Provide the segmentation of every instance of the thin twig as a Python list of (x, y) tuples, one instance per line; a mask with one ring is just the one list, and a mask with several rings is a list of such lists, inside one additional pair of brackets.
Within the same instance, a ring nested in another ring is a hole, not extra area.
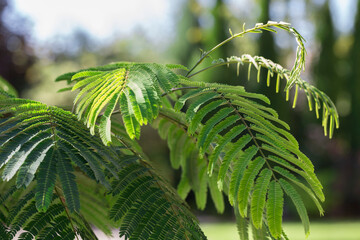
[(199, 87), (192, 86), (188, 86), (186, 87), (172, 88), (168, 91), (170, 92), (166, 92), (161, 95), (161, 97), (165, 96), (171, 93), (176, 91), (190, 89), (195, 89)]
[(55, 186), (55, 191), (58, 196), (59, 196), (61, 204), (62, 204), (65, 210), (65, 212), (70, 222), (70, 224), (75, 234), (76, 239), (79, 240), (75, 227), (73, 224), (73, 223), (70, 216), (69, 211), (62, 197), (62, 196), (59, 191), (57, 186)]

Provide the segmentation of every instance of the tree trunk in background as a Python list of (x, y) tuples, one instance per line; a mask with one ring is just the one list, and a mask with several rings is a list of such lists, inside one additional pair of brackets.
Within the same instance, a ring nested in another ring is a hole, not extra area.
[(339, 75), (337, 74), (336, 67), (338, 60), (334, 52), (334, 48), (336, 41), (334, 27), (328, 2), (326, 2), (320, 11), (316, 18), (317, 22), (317, 31), (316, 36), (319, 42), (320, 46), (320, 52), (318, 61), (316, 61), (316, 64), (313, 69), (315, 82), (318, 88), (325, 92), (331, 99), (335, 100), (341, 88), (341, 81), (339, 81)]
[[(213, 8), (211, 12), (213, 17), (214, 22), (212, 27), (209, 31), (204, 39), (205, 50), (209, 50), (217, 44), (230, 37), (229, 28), (231, 27), (229, 23), (229, 18), (230, 14), (224, 1), (225, 0), (216, 0), (215, 6)], [(229, 70), (224, 66), (212, 72), (206, 73), (204, 80), (208, 82), (215, 82), (228, 84), (235, 85), (239, 85), (239, 81), (232, 65)], [(230, 51), (235, 49), (232, 46), (232, 42), (231, 42), (224, 45), (220, 48), (215, 51), (212, 55), (212, 61), (221, 58), (226, 58), (237, 54)]]
[[(0, 75), (8, 81), (20, 92), (27, 87), (26, 76), (26, 72), (29, 67), (34, 63), (34, 58), (32, 54), (31, 50), (27, 44), (26, 39), (23, 33), (17, 33), (8, 28), (3, 21), (4, 12), (9, 5), (7, 0), (0, 0)], [(17, 23), (12, 24), (16, 26), (20, 25), (17, 21)], [(18, 21), (22, 21), (24, 20), (19, 18)], [(26, 29), (20, 29), (23, 31)]]
[(184, 4), (183, 11), (181, 11), (183, 14), (182, 18), (179, 20), (178, 27), (177, 42), (173, 45), (176, 47), (175, 52), (175, 57), (180, 60), (180, 63), (188, 67), (190, 67), (200, 56), (200, 51), (203, 47), (202, 43), (203, 35), (203, 31), (200, 26), (199, 19), (201, 12), (201, 7), (196, 0), (189, 0)]
[[(258, 91), (261, 93), (266, 95), (271, 100), (271, 104), (275, 106), (280, 118), (281, 119), (290, 124), (294, 123), (291, 119), (291, 117), (294, 113), (290, 108), (289, 103), (285, 102), (285, 94), (283, 90), (285, 86), (285, 82), (281, 82), (279, 93), (276, 93), (275, 88), (276, 84), (276, 74), (271, 78), (270, 85), (271, 86), (267, 87), (266, 82), (268, 71), (263, 68), (261, 72), (261, 78), (260, 83), (258, 86)], [(276, 48), (274, 37), (277, 34), (267, 31), (263, 31), (263, 33), (259, 35), (259, 49), (257, 55), (262, 56), (276, 63), (279, 63), (283, 65), (279, 60), (279, 56), (278, 51), (281, 50)], [(271, 6), (272, 0), (258, 0), (258, 4), (260, 8), (260, 14), (258, 18), (257, 22), (266, 23), (271, 20), (270, 13)], [(296, 135), (296, 130), (299, 122), (298, 118), (295, 122), (294, 126), (291, 126), (292, 133)], [(253, 77), (256, 77), (256, 74), (252, 73)]]
[[(260, 55), (275, 62), (278, 62), (278, 55), (275, 48), (275, 43), (273, 33), (266, 31), (265, 31), (261, 34), (259, 42), (259, 55)], [(258, 21), (265, 24), (266, 23), (270, 20), (270, 10), (271, 0), (259, 0), (260, 14)]]
[[(359, 108), (360, 100), (360, 40), (360, 2), (358, 2), (357, 11), (357, 16), (355, 22), (354, 40), (352, 48), (349, 52), (350, 52), (349, 60), (349, 64), (351, 67), (350, 75), (348, 79), (348, 85), (349, 91), (351, 95), (351, 112), (347, 119), (350, 124), (348, 125), (350, 134), (349, 136), (351, 139), (351, 148), (353, 152), (357, 152), (359, 155), (360, 139), (360, 126), (359, 128), (360, 120), (360, 106)], [(360, 161), (359, 156), (357, 156), (357, 160)]]
[[(333, 183), (328, 188), (336, 189), (328, 194), (327, 199), (337, 199), (329, 203), (330, 207), (327, 214), (328, 216), (343, 217), (350, 217), (355, 216), (360, 213), (360, 182), (359, 178), (360, 170), (360, 155), (359, 151), (360, 143), (360, 118), (359, 113), (360, 93), (360, 28), (360, 1), (358, 4), (358, 13), (355, 23), (354, 42), (348, 53), (337, 55), (334, 49), (338, 43), (336, 37), (328, 1), (326, 2), (318, 15), (319, 17), (316, 22), (317, 30), (317, 37), (321, 47), (319, 58), (313, 70), (317, 87), (328, 94), (335, 103), (341, 95), (350, 95), (351, 112), (345, 116), (340, 115), (340, 130), (335, 132), (334, 140), (321, 140), (321, 142), (313, 141), (314, 146), (318, 145), (318, 151), (323, 149), (321, 170), (334, 169), (334, 176), (327, 180)], [(326, 184), (331, 184), (324, 181), (326, 190)], [(340, 113), (344, 109), (338, 109)], [(341, 51), (346, 51), (342, 47)], [(348, 98), (343, 101), (349, 101)]]
[(352, 47), (349, 52), (348, 65), (350, 68), (349, 75), (346, 83), (342, 85), (347, 88), (346, 90), (350, 95), (351, 103), (350, 101), (351, 109), (350, 114), (343, 118), (342, 128), (345, 133), (345, 139), (350, 139), (350, 155), (346, 162), (340, 177), (346, 179), (346, 186), (344, 183), (345, 193), (343, 206), (345, 209), (346, 213), (352, 216), (356, 214), (360, 214), (360, 177), (360, 113), (360, 49), (360, 0), (357, 6), (357, 16), (355, 20), (354, 35), (354, 41)]

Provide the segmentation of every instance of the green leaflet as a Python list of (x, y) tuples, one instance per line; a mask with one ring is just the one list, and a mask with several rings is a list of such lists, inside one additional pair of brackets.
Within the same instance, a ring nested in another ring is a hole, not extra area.
[[(211, 143), (219, 132), (233, 124), (237, 121), (237, 117), (233, 115), (228, 117), (227, 117), (233, 110), (230, 108), (226, 108), (222, 109), (210, 119), (206, 122), (204, 127), (203, 128), (200, 132), (198, 138), (198, 146), (200, 149), (200, 154), (204, 154)], [(222, 119), (227, 118), (224, 120)]]
[(75, 74), (71, 77), (71, 81), (78, 80), (79, 78), (83, 78), (97, 75), (103, 73), (102, 71), (81, 71)]
[[(263, 101), (265, 103), (270, 104), (270, 100), (265, 96), (261, 94), (251, 93), (245, 91), (243, 87), (236, 87), (230, 86), (232, 87), (225, 87), (227, 88), (221, 87), (218, 88), (218, 89), (220, 92), (229, 93), (237, 95), (244, 97), (256, 99)], [(240, 88), (240, 92), (239, 90)]]
[(189, 183), (188, 179), (184, 173), (183, 171), (181, 177), (181, 178), (179, 183), (177, 187), (177, 191), (180, 197), (185, 200), (185, 199), (189, 193), (191, 189), (191, 187)]
[(109, 145), (111, 141), (111, 116), (113, 112), (114, 111), (120, 97), (120, 94), (118, 93), (113, 96), (113, 97), (110, 101), (102, 117), (101, 118), (99, 126), (99, 133), (104, 145)]
[(14, 157), (16, 158), (15, 154), (19, 151), (24, 144), (34, 136), (30, 134), (28, 135), (21, 133), (20, 134), (13, 138), (11, 142), (10, 139), (5, 142), (7, 144), (1, 147), (3, 147), (1, 152), (0, 153), (0, 167), (1, 167), (8, 163), (8, 161)]
[(237, 197), (239, 192), (240, 184), (240, 182), (243, 176), (245, 170), (248, 164), (253, 158), (258, 151), (258, 148), (254, 146), (251, 146), (247, 148), (247, 149), (240, 153), (239, 159), (235, 162), (233, 172), (231, 176), (230, 186), (229, 193), (229, 198), (230, 204), (234, 206), (237, 201)]
[(274, 238), (280, 238), (282, 233), (282, 225), (283, 203), (283, 192), (279, 183), (273, 180), (270, 184), (268, 192), (268, 198), (266, 204), (266, 208), (267, 224), (269, 228), (269, 230), (271, 234)]
[(238, 233), (239, 234), (240, 240), (249, 240), (249, 222), (246, 218), (242, 217), (239, 213), (238, 208), (234, 208), (236, 220)]
[(139, 136), (139, 130), (140, 126), (133, 115), (132, 111), (130, 111), (131, 107), (128, 104), (128, 100), (125, 94), (126, 93), (121, 93), (120, 98), (120, 108), (122, 113), (122, 117), (126, 131), (131, 139), (140, 137)]
[(325, 197), (322, 191), (322, 186), (320, 182), (317, 178), (315, 174), (299, 170), (293, 166), (288, 162), (281, 158), (274, 156), (270, 156), (267, 158), (273, 162), (277, 163), (282, 166), (298, 174), (304, 178), (309, 184), (311, 187), (311, 188), (315, 193), (318, 198), (322, 201), (326, 200), (325, 199)]
[(36, 145), (36, 146), (32, 151), (27, 157), (25, 161), (21, 166), (18, 172), (16, 183), (17, 187), (19, 188), (22, 186), (28, 186), (33, 179), (35, 175), (35, 173), (38, 168), (40, 164), (46, 156), (47, 152), (53, 144), (53, 141), (50, 139), (45, 139), (45, 140)]
[(213, 152), (210, 156), (208, 166), (208, 172), (211, 177), (211, 175), (212, 173), (217, 160), (221, 152), (229, 142), (231, 142), (236, 136), (240, 135), (243, 130), (245, 130), (245, 126), (241, 125), (236, 125), (238, 126), (233, 127), (230, 131), (226, 133), (215, 148)]
[(143, 116), (144, 113), (142, 111), (140, 106), (137, 101), (135, 94), (132, 90), (127, 88), (124, 92), (126, 97), (128, 101), (128, 105), (129, 111), (131, 116), (133, 116), (140, 126), (144, 124), (146, 117), (146, 116), (147, 115)]
[(292, 163), (305, 171), (310, 173), (313, 172), (313, 168), (306, 165), (299, 159), (294, 157), (294, 156), (287, 152), (282, 150), (281, 148), (277, 148), (266, 144), (264, 144), (260, 147), (265, 150), (273, 153)]
[(263, 169), (259, 175), (258, 179), (256, 181), (251, 199), (251, 216), (254, 227), (258, 229), (262, 227), (263, 223), (262, 221), (263, 219), (263, 214), (265, 206), (266, 200), (266, 194), (268, 190), (268, 186), (269, 186), (272, 174), (271, 170), (267, 169)]
[(312, 190), (311, 190), (306, 186), (299, 181), (294, 175), (285, 169), (275, 165), (274, 170), (290, 180), (295, 184), (304, 190), (310, 197), (316, 205), (319, 211), (321, 217), (322, 215), (323, 217), (324, 211), (320, 203), (317, 198), (314, 194)]
[[(244, 118), (251, 123), (261, 127), (261, 129), (263, 129), (268, 132), (274, 133), (275, 131), (276, 137), (277, 135), (276, 139), (281, 138), (280, 141), (282, 141), (287, 145), (289, 144), (293, 146), (293, 148), (297, 148), (299, 147), (298, 143), (294, 137), (288, 132), (282, 129), (277, 127), (274, 125), (269, 121), (265, 119), (260, 116), (255, 116), (255, 118), (247, 116)], [(286, 139), (283, 138), (285, 137)]]
[(155, 86), (142, 79), (146, 78), (146, 74), (140, 69), (134, 73), (134, 71), (130, 72), (128, 78), (132, 80), (127, 82), (127, 86), (134, 92), (136, 97), (136, 101), (139, 106), (144, 123), (145, 125), (158, 115), (159, 111), (160, 103), (159, 90)]
[(7, 163), (2, 174), (2, 178), (4, 181), (8, 181), (13, 178), (13, 177), (26, 160), (28, 160), (30, 155), (39, 143), (48, 138), (51, 137), (51, 134), (47, 132), (40, 132), (40, 133), (33, 135), (29, 138), (27, 143), (23, 144), (19, 149), (19, 150), (14, 153)]
[[(200, 171), (204, 165), (205, 164), (198, 164), (200, 163), (198, 153), (196, 149), (193, 144), (187, 144), (185, 150), (184, 148), (184, 153), (186, 157), (185, 161), (182, 165), (182, 169), (185, 173), (194, 192), (197, 192), (197, 196), (196, 198), (202, 197), (204, 193), (204, 191), (200, 191), (205, 189), (201, 189), (200, 186), (204, 187), (204, 183), (202, 186), (200, 183), (203, 175), (200, 175)], [(198, 198), (198, 204), (199, 202), (200, 198), (199, 200)]]
[(224, 157), (221, 163), (218, 176), (218, 185), (220, 190), (222, 190), (223, 184), (224, 179), (226, 174), (227, 173), (231, 163), (235, 158), (240, 151), (251, 141), (251, 139), (250, 135), (247, 134), (243, 136), (232, 145), (230, 149)]
[[(117, 85), (114, 84), (113, 86), (111, 85), (107, 88), (103, 90), (99, 94), (93, 101), (91, 108), (87, 113), (87, 127), (90, 127), (90, 132), (94, 135), (96, 121), (101, 111), (111, 100), (123, 87), (121, 84)], [(118, 83), (115, 80), (114, 83)], [(122, 80), (117, 80), (120, 81)]]
[(70, 159), (67, 159), (65, 153), (61, 151), (58, 151), (59, 157), (56, 169), (59, 174), (59, 178), (61, 183), (64, 195), (70, 211), (79, 211), (80, 209), (80, 205), (79, 194), (77, 186), (75, 179), (73, 168), (71, 164)]
[(223, 104), (223, 101), (221, 100), (216, 100), (218, 101), (213, 101), (205, 106), (199, 110), (191, 120), (189, 123), (188, 133), (190, 134), (194, 134), (198, 126), (206, 115), (210, 112), (214, 110), (218, 107)]
[[(208, 176), (206, 172), (206, 165), (202, 159), (197, 158), (198, 154), (198, 153), (195, 149), (193, 152), (192, 158), (189, 158), (190, 161), (194, 161), (195, 159), (197, 160), (197, 164), (195, 168), (197, 169), (197, 174), (191, 174), (193, 177), (189, 178), (194, 180), (194, 175), (195, 175), (196, 181), (198, 186), (197, 187), (193, 187), (195, 194), (195, 198), (197, 206), (200, 210), (204, 210), (206, 206), (207, 199), (208, 183)], [(189, 163), (187, 165), (191, 166)]]
[(188, 68), (180, 64), (166, 64), (165, 66), (170, 69), (179, 69), (187, 71), (189, 70)]
[[(87, 113), (87, 107), (92, 105), (93, 102), (96, 97), (95, 93), (100, 92), (105, 88), (107, 87), (106, 83), (108, 83), (107, 79), (111, 78), (111, 74), (107, 72), (107, 74), (102, 75), (103, 77), (91, 82), (90, 84), (86, 85), (85, 86), (79, 93), (74, 100), (74, 101), (77, 105), (75, 109), (77, 114), (78, 114), (78, 119), (80, 120), (83, 114), (83, 113)], [(73, 90), (77, 89), (76, 88), (76, 85), (75, 85)]]
[(111, 185), (111, 192), (114, 196), (122, 192), (126, 186), (130, 184), (133, 181), (139, 176), (143, 175), (148, 169), (135, 164), (131, 165), (130, 165), (126, 168), (120, 171), (118, 177), (120, 178), (116, 181), (113, 181)]
[(183, 130), (179, 129), (176, 129), (174, 125), (172, 126), (174, 127), (169, 129), (168, 142), (168, 146), (170, 150), (170, 160), (171, 164), (174, 169), (178, 169), (180, 166), (185, 154), (181, 151), (183, 147), (186, 140), (186, 135), (185, 135)]
[(181, 133), (180, 137), (174, 146), (175, 148), (172, 152), (172, 149), (170, 153), (170, 158), (175, 159), (176, 159), (176, 163), (179, 164), (174, 166), (176, 167), (180, 166), (180, 165), (184, 166), (186, 163), (188, 155), (187, 153), (187, 149), (189, 149), (190, 145), (194, 144), (193, 140), (184, 132), (181, 130), (180, 129)]
[(258, 157), (250, 163), (248, 167), (245, 171), (243, 176), (240, 182), (240, 184), (237, 197), (238, 199), (238, 205), (239, 211), (241, 216), (246, 217), (247, 215), (248, 197), (249, 199), (250, 192), (253, 186), (255, 177), (256, 177), (262, 167), (265, 163), (264, 159), (260, 157)]
[(272, 116), (277, 118), (278, 117), (278, 113), (273, 109), (270, 107), (268, 107), (256, 102), (256, 101), (248, 99), (244, 97), (239, 96), (234, 94), (228, 94), (230, 93), (226, 94), (226, 97), (233, 100), (236, 100), (238, 105), (246, 108), (248, 108), (253, 110), (256, 109), (266, 112), (268, 114), (272, 115)]
[(16, 216), (15, 220), (9, 223), (9, 226), (11, 223), (11, 230), (8, 234), (12, 237), (14, 237), (18, 231), (22, 228), (29, 218), (30, 219), (34, 214), (38, 213), (38, 211), (36, 208), (35, 201), (31, 201), (30, 204), (29, 204), (22, 208), (20, 213)]
[(300, 195), (298, 193), (288, 182), (283, 179), (279, 179), (281, 186), (289, 197), (290, 197), (295, 206), (300, 217), (303, 225), (304, 227), (305, 235), (308, 236), (310, 232), (310, 224), (306, 208), (302, 200)]
[(208, 92), (210, 93), (205, 93), (198, 97), (195, 102), (191, 103), (186, 112), (186, 120), (190, 123), (200, 107), (208, 101), (214, 99), (218, 96), (218, 94), (214, 92)]
[[(284, 122), (273, 116), (263, 111), (261, 111), (257, 109), (254, 111), (251, 110), (243, 107), (239, 107), (237, 110), (242, 113), (255, 118), (258, 116), (263, 117), (266, 119), (273, 121), (281, 125), (287, 129), (288, 130), (290, 129), (288, 125)], [(235, 100), (234, 104), (238, 103)]]
[(35, 193), (36, 201), (36, 208), (40, 211), (45, 212), (50, 205), (52, 199), (54, 186), (55, 186), (56, 174), (56, 160), (57, 154), (53, 148), (51, 148), (45, 157), (39, 168), (39, 172), (37, 176), (36, 195)]
[(209, 181), (208, 182), (211, 196), (218, 213), (223, 213), (225, 208), (224, 203), (224, 201), (222, 191), (219, 190), (217, 183), (216, 175), (215, 174), (211, 177), (209, 177)]

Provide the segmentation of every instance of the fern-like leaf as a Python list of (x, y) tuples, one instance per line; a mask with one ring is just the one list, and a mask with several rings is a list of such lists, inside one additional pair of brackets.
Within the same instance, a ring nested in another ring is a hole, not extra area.
[(259, 177), (256, 182), (252, 196), (251, 201), (251, 216), (254, 227), (258, 229), (262, 227), (263, 214), (265, 206), (266, 200), (266, 195), (270, 181), (272, 173), (269, 169), (265, 169), (260, 173)]
[[(282, 208), (282, 194), (274, 190), (272, 194), (268, 194), (268, 198), (266, 201), (266, 192), (271, 181), (277, 181), (278, 174), (282, 175), (287, 173), (277, 171), (279, 167), (285, 167), (290, 174), (299, 176), (306, 180), (310, 186), (311, 190), (296, 178), (285, 178), (303, 188), (322, 213), (322, 209), (318, 199), (324, 200), (321, 184), (314, 173), (314, 168), (310, 160), (299, 149), (299, 145), (293, 136), (288, 132), (289, 126), (278, 118), (277, 112), (259, 102), (262, 101), (266, 103), (267, 99), (258, 94), (254, 95), (245, 91), (243, 87), (236, 87), (217, 84), (191, 82), (185, 79), (181, 79), (181, 83), (186, 87), (196, 88), (181, 96), (175, 106), (180, 111), (188, 101), (190, 106), (184, 111), (187, 118), (181, 120), (175, 116), (175, 120), (180, 121), (197, 142), (197, 146), (201, 155), (207, 158), (208, 173), (217, 175), (219, 190), (225, 189), (229, 196), (229, 202), (237, 207), (241, 216), (247, 216), (248, 205), (251, 205), (252, 222), (255, 228), (262, 228), (262, 223), (269, 224), (269, 217), (276, 221), (271, 223), (270, 232), (274, 238), (281, 236), (282, 232), (281, 223), (278, 216), (262, 214), (270, 205)], [(230, 181), (224, 184), (226, 176), (231, 176)], [(219, 166), (218, 171), (214, 172), (215, 166)], [(275, 182), (277, 187), (271, 187), (278, 189), (279, 183)], [(193, 126), (193, 120), (197, 120)]]
[(248, 168), (244, 173), (244, 174), (240, 183), (238, 195), (239, 209), (241, 216), (247, 217), (247, 211), (248, 201), (249, 195), (254, 183), (254, 180), (258, 173), (262, 167), (264, 165), (265, 161), (263, 158), (259, 157), (253, 161), (249, 164)]
[(37, 178), (38, 182), (36, 188), (36, 206), (39, 211), (41, 211), (45, 212), (48, 208), (50, 204), (52, 199), (53, 191), (55, 185), (56, 175), (56, 162), (57, 156), (55, 156), (56, 152), (55, 153), (54, 149), (50, 149), (48, 153), (41, 164), (40, 165), (39, 172)]
[(39, 211), (46, 211), (51, 201), (55, 184), (56, 176), (58, 176), (63, 187), (68, 206), (71, 211), (78, 211), (80, 207), (79, 200), (79, 196), (73, 173), (73, 168), (70, 159), (85, 173), (90, 177), (95, 179), (104, 185), (110, 187), (103, 171), (105, 168), (116, 176), (115, 168), (119, 167), (118, 159), (118, 155), (114, 149), (105, 147), (98, 136), (94, 137), (89, 136), (87, 128), (77, 121), (76, 116), (59, 108), (47, 106), (38, 102), (10, 97), (0, 100), (0, 106), (3, 112), (7, 114), (7, 118), (4, 118), (0, 125), (1, 146), (0, 147), (0, 165), (4, 167), (2, 174), (3, 180), (11, 180), (18, 172), (16, 181), (17, 187), (28, 186), (36, 176), (37, 183), (36, 190), (36, 205)]
[(266, 205), (267, 222), (268, 224), (269, 230), (271, 233), (273, 237), (278, 238), (281, 236), (282, 232), (282, 224), (283, 202), (283, 192), (279, 183), (273, 180), (270, 184), (268, 194), (268, 199)]
[[(158, 177), (154, 170), (141, 164), (135, 157), (132, 161), (119, 172), (119, 180), (113, 181), (113, 188), (112, 193), (117, 199), (110, 211), (110, 218), (120, 222), (120, 237), (124, 236), (128, 239), (184, 239), (184, 237), (188, 239), (206, 239), (199, 227), (197, 221), (184, 203), (164, 180)], [(125, 186), (120, 188), (114, 186)]]
[(61, 173), (59, 177), (68, 207), (71, 211), (74, 211), (80, 209), (80, 203), (79, 194), (76, 182), (75, 181), (75, 176), (73, 172), (73, 168), (69, 159), (64, 156), (66, 156), (64, 152), (59, 150), (58, 154), (61, 156), (59, 156), (56, 169), (57, 173)]
[(306, 208), (302, 200), (300, 195), (298, 193), (288, 182), (283, 179), (280, 179), (279, 181), (281, 185), (281, 186), (287, 194), (291, 199), (295, 206), (303, 224), (306, 236), (308, 236), (310, 232), (310, 226), (309, 219), (308, 217)]
[[(132, 139), (140, 137), (140, 126), (150, 122), (157, 117), (161, 106), (160, 96), (164, 93), (169, 92), (172, 88), (178, 84), (178, 76), (170, 70), (175, 67), (151, 63), (124, 63), (112, 64), (100, 67), (82, 70), (77, 73), (71, 73), (60, 76), (57, 80), (67, 80), (69, 84), (75, 83), (72, 90), (80, 90), (74, 102), (76, 105), (76, 112), (79, 118), (83, 120), (90, 129), (90, 133), (94, 134), (98, 118), (100, 118), (100, 124), (99, 126), (100, 136), (105, 144), (109, 145), (111, 141), (111, 136), (110, 132), (111, 126), (110, 117), (115, 110), (117, 105), (121, 105), (119, 109), (127, 132)], [(177, 64), (175, 68), (180, 68)]]

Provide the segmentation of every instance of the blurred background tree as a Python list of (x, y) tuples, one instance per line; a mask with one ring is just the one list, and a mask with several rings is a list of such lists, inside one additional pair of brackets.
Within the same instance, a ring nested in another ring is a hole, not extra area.
[[(28, 28), (32, 16), (23, 17), (17, 7), (21, 5), (21, 0), (10, 9), (12, 0), (0, 0), (0, 74), (9, 81), (20, 91), (22, 97), (32, 98), (46, 103), (65, 106), (71, 106), (72, 99), (70, 95), (60, 94), (55, 95), (56, 90), (65, 86), (53, 83), (56, 76), (73, 70), (116, 61), (128, 61), (173, 62), (190, 66), (200, 57), (201, 53), (229, 36), (229, 27), (234, 32), (241, 31), (244, 21), (249, 28), (258, 22), (265, 22), (269, 20), (290, 22), (301, 32), (307, 41), (307, 71), (301, 75), (327, 93), (337, 105), (340, 116), (340, 129), (335, 132), (334, 139), (330, 140), (323, 136), (322, 128), (313, 112), (308, 113), (304, 96), (300, 97), (296, 109), (291, 109), (292, 103), (285, 102), (285, 93), (275, 94), (273, 79), (268, 89), (264, 80), (258, 85), (255, 80), (247, 81), (247, 67), (242, 67), (238, 77), (234, 67), (212, 74), (197, 75), (205, 81), (244, 85), (248, 89), (266, 94), (277, 107), (280, 117), (291, 124), (292, 133), (297, 137), (304, 151), (313, 161), (319, 177), (323, 182), (327, 199), (325, 203), (326, 217), (360, 218), (360, 109), (357, 105), (360, 101), (360, 1), (350, 0), (328, 0), (307, 1), (285, 0), (244, 0), (240, 1), (230, 0), (196, 0), (156, 1), (154, 3), (168, 5), (168, 12), (161, 13), (166, 15), (169, 29), (165, 30), (158, 25), (147, 27), (149, 23), (157, 24), (150, 18), (143, 24), (133, 24), (131, 32), (113, 34), (108, 41), (100, 40), (84, 27), (75, 26), (72, 34), (55, 36), (47, 41), (38, 41), (33, 36), (39, 33)], [(283, 32), (276, 34), (250, 35), (226, 45), (217, 52), (216, 58), (223, 58), (244, 53), (263, 56), (290, 68), (293, 64), (296, 44), (292, 37)], [(162, 163), (166, 162), (163, 172), (176, 186), (180, 173), (169, 168), (166, 144), (148, 127), (142, 137), (141, 142), (148, 154)], [(108, 6), (122, 9), (118, 12), (127, 12), (127, 4), (118, 5), (117, 1), (112, 1)], [(205, 214), (215, 213), (213, 207), (209, 201)], [(293, 210), (289, 206), (286, 218), (291, 219)], [(118, 21), (121, 27), (125, 16), (119, 14)], [(140, 9), (144, 3), (134, 1)], [(348, 11), (344, 14), (339, 14), (343, 9)], [(266, 78), (265, 70), (260, 76)], [(151, 38), (153, 32), (160, 33)], [(191, 194), (188, 200), (193, 201)], [(206, 59), (210, 62), (216, 59)], [(309, 214), (317, 215), (315, 211)], [(227, 217), (232, 216), (229, 211)]]
[[(33, 65), (35, 58), (32, 50), (28, 43), (27, 35), (28, 33), (28, 29), (25, 23), (25, 19), (18, 15), (12, 16), (12, 26), (5, 25), (4, 21), (0, 21), (0, 74), (3, 78), (11, 80), (12, 85), (20, 92), (29, 86), (28, 81), (26, 74), (27, 70)], [(11, 16), (6, 16), (6, 10), (9, 6), (8, 0), (0, 0), (0, 20)]]

